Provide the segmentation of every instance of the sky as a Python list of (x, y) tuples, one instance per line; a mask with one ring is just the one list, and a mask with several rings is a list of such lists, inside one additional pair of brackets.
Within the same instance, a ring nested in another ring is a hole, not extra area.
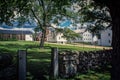
[(72, 24), (70, 20), (67, 20), (62, 22), (58, 25), (61, 27), (68, 27)]
[[(38, 25), (35, 23), (33, 23), (25, 22), (25, 24), (21, 26), (17, 25), (20, 23), (18, 22), (13, 22), (13, 26), (9, 26), (4, 23), (0, 26), (1, 28), (8, 29), (21, 28), (34, 28)], [(62, 21), (58, 26), (62, 27), (60, 28), (68, 27), (73, 23), (69, 20), (64, 20), (66, 21)]]

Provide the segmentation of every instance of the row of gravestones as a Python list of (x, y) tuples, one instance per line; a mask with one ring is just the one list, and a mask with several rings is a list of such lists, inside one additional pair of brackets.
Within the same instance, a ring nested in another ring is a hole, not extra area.
[(94, 51), (94, 52), (92, 51), (88, 52), (84, 52), (70, 51), (66, 51), (59, 53), (59, 72), (60, 76), (65, 77), (69, 77), (74, 76), (77, 72), (82, 73), (86, 73), (91, 70), (97, 71), (101, 71), (110, 69), (111, 63), (111, 56), (112, 50), (105, 50), (101, 51)]

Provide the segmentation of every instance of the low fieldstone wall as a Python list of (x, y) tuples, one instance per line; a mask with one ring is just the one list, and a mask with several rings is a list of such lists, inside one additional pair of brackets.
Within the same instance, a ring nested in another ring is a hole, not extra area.
[(111, 56), (112, 50), (105, 50), (103, 51), (95, 51), (85, 52), (69, 51), (60, 52), (59, 55), (59, 72), (60, 76), (65, 77), (67, 77), (74, 76), (77, 72), (82, 73), (86, 73), (91, 70), (98, 71), (108, 70), (110, 68), (111, 64)]
[(13, 56), (9, 54), (0, 54), (0, 80), (15, 80), (16, 74), (16, 69), (14, 65), (13, 64)]
[(76, 52), (66, 51), (59, 54), (59, 72), (60, 76), (65, 77), (74, 76), (77, 72), (78, 67), (77, 69), (77, 67), (79, 63), (79, 53)]
[(0, 54), (0, 70), (2, 70), (12, 64), (13, 57), (11, 56), (13, 55), (7, 54)]

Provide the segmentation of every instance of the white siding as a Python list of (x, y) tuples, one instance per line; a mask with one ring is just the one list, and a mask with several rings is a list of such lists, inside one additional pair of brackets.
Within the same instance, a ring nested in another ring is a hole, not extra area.
[[(86, 31), (87, 32), (79, 33), (82, 38), (78, 38), (75, 40), (73, 41), (76, 42), (88, 42), (92, 43), (94, 41), (92, 40), (97, 41), (98, 40), (96, 36), (92, 37), (92, 34), (90, 32)], [(82, 30), (81, 29), (81, 31), (82, 31)]]
[(26, 34), (25, 36), (25, 40), (28, 41), (33, 41), (33, 38), (31, 34)]
[(68, 41), (66, 39), (62, 37), (64, 35), (62, 33), (58, 33), (58, 35), (56, 37), (56, 42), (61, 43), (66, 43)]
[(112, 40), (112, 30), (108, 29), (106, 30), (101, 32), (101, 36), (100, 45), (105, 46), (111, 46)]
[(93, 38), (92, 40), (92, 34), (89, 32), (87, 31), (83, 33), (82, 38), (83, 36), (82, 40), (85, 42), (92, 42)]
[(55, 34), (54, 33), (50, 31), (48, 35), (47, 36), (47, 41), (50, 42), (65, 43), (68, 41), (66, 39), (62, 37), (64, 35), (62, 33), (58, 33), (55, 37)]

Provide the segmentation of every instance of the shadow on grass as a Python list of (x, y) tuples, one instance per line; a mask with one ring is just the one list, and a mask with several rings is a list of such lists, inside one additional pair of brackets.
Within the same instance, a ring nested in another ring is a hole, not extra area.
[[(31, 74), (26, 77), (30, 77), (32, 78), (26, 80), (46, 80), (45, 75), (48, 75), (50, 70), (51, 50), (50, 51), (51, 47), (57, 47), (61, 50), (79, 50), (79, 51), (83, 49), (81, 48), (77, 48), (74, 46), (67, 46), (53, 45), (54, 44), (50, 45), (45, 45), (45, 48), (43, 49), (39, 49), (39, 46), (35, 44), (32, 44), (32, 42), (28, 43), (24, 42), (21, 43), (17, 42), (13, 43), (15, 42), (9, 42), (7, 43), (8, 42), (2, 43), (4, 42), (0, 43), (0, 53), (8, 53), (13, 55), (17, 55), (17, 51), (20, 49), (22, 49), (26, 50), (26, 47), (28, 51), (27, 54), (27, 72)], [(86, 49), (85, 47), (84, 51)], [(88, 49), (91, 50), (93, 49)]]
[(0, 54), (11, 54), (12, 56), (16, 56), (17, 51), (10, 50), (6, 48), (0, 48)]
[(41, 49), (38, 51), (37, 52), (38, 49), (35, 49), (35, 48), (31, 50), (28, 50), (27, 57), (27, 67), (28, 71), (31, 75), (32, 76), (27, 76), (29, 77), (33, 76), (31, 77), (33, 78), (28, 80), (46, 80), (45, 75), (49, 75), (50, 68), (50, 64), (51, 60), (50, 61), (51, 58), (50, 49)]
[[(8, 53), (9, 54), (13, 54), (11, 55), (15, 56), (17, 55), (17, 51), (20, 49), (22, 49), (26, 50), (26, 48), (28, 48), (27, 55), (27, 72), (31, 74), (26, 77), (33, 77), (30, 79), (26, 79), (29, 80), (46, 80), (46, 78), (44, 76), (49, 74), (50, 66), (51, 51), (49, 47), (47, 47), (44, 49), (40, 49), (38, 48), (40, 47), (29, 44), (18, 44), (8, 43), (4, 44), (0, 43), (0, 54)], [(17, 65), (19, 63), (16, 63), (16, 64)], [(17, 61), (17, 57), (16, 60)]]

